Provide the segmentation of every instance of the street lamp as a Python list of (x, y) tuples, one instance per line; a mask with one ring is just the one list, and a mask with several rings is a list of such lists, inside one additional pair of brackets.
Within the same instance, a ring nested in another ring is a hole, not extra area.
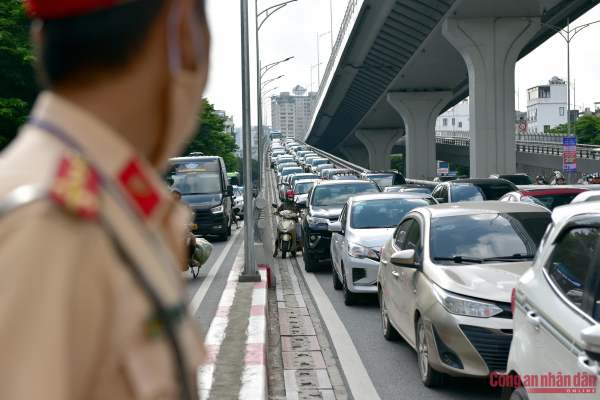
[(286, 75), (280, 75), (279, 77), (275, 78), (269, 80), (264, 82), (261, 86), (261, 93), (262, 91), (266, 85), (285, 76)]
[[(298, 0), (290, 0), (271, 6), (260, 12), (258, 12), (258, 0), (255, 0), (256, 44), (257, 80), (257, 94), (258, 130), (259, 144), (258, 142), (259, 150), (259, 186), (262, 190), (263, 178), (262, 169), (263, 157), (262, 128), (262, 118), (261, 85), (262, 71), (260, 59), (259, 38), (259, 31), (262, 26), (271, 15), (288, 5), (289, 4)], [(264, 14), (264, 19), (259, 23), (259, 17)]]
[[(269, 64), (264, 67), (261, 68), (261, 74), (261, 78), (272, 68), (281, 63), (286, 62), (295, 57), (292, 56), (278, 62), (276, 62)], [(263, 69), (264, 71), (263, 73), (262, 71)]]
[[(330, 31), (322, 34), (319, 34), (317, 31), (317, 44), (318, 62), (317, 67), (319, 67), (321, 63), (320, 62), (319, 44), (319, 40), (324, 36), (330, 33)], [(320, 89), (320, 68), (318, 68), (318, 85)]]
[(313, 72), (314, 68), (315, 68), (322, 64), (322, 61), (320, 64), (312, 65), (311, 66), (310, 72), (311, 78), (311, 93), (313, 90)]
[(571, 137), (571, 129), (570, 106), (570, 43), (576, 34), (583, 29), (593, 24), (600, 22), (600, 20), (578, 26), (572, 29), (570, 27), (570, 21), (567, 17), (567, 26), (566, 30), (562, 28), (555, 26), (543, 23), (536, 22), (528, 18), (522, 18), (531, 23), (537, 23), (543, 26), (546, 26), (560, 34), (565, 40), (567, 44), (567, 61), (568, 75), (567, 79), (568, 91), (568, 110), (567, 114), (568, 130), (568, 136)]

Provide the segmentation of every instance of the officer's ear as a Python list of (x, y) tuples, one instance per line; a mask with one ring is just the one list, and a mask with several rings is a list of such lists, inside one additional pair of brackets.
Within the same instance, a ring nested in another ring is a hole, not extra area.
[(208, 60), (210, 44), (210, 35), (203, 0), (183, 0), (183, 5), (182, 20), (180, 24), (180, 38), (182, 57), (182, 65), (185, 70), (205, 70), (208, 66)]

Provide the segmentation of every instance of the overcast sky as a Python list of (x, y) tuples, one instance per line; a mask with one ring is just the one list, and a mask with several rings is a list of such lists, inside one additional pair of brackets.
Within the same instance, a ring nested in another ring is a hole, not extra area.
[[(310, 67), (317, 64), (317, 33), (324, 33), (331, 30), (330, 0), (298, 0), (275, 13), (265, 22), (260, 31), (261, 59), (264, 65), (294, 56), (292, 60), (277, 66), (266, 74), (263, 81), (283, 75), (284, 77), (268, 85), (264, 90), (279, 87), (270, 95), (285, 91), (290, 92), (295, 85), (302, 85), (310, 90), (311, 78)], [(215, 106), (233, 116), (235, 125), (242, 126), (240, 0), (207, 0), (212, 36), (211, 67), (209, 82), (205, 95)], [(600, 102), (600, 22), (582, 30), (571, 43), (571, 81), (576, 83), (576, 98), (578, 106), (592, 107), (593, 102)], [(520, 93), (520, 110), (526, 111), (526, 94), (527, 88), (547, 83), (552, 76), (567, 77), (566, 42), (562, 37), (556, 35), (516, 64), (516, 88)], [(256, 58), (254, 18), (254, 1), (249, 0), (250, 28), (250, 50), (252, 102), (252, 125), (256, 125)], [(333, 11), (333, 41), (335, 41), (349, 0), (331, 0)], [(320, 72), (322, 76), (331, 52), (331, 35), (324, 35), (319, 42), (321, 68)], [(600, 19), (600, 5), (596, 7), (571, 24), (571, 28)], [(258, 0), (258, 7), (261, 11), (269, 6), (280, 3), (285, 0)], [(317, 67), (312, 73), (313, 89), (317, 91)]]

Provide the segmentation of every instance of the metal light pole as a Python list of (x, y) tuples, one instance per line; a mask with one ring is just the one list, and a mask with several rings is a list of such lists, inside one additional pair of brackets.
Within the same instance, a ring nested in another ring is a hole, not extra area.
[[(256, 46), (257, 74), (257, 116), (258, 128), (257, 133), (258, 137), (259, 179), (259, 188), (262, 189), (263, 181), (263, 146), (262, 108), (261, 97), (261, 77), (262, 79), (261, 71), (262, 71), (260, 58), (259, 37), (259, 30), (267, 19), (273, 14), (284, 7), (288, 4), (298, 0), (289, 0), (284, 2), (267, 8), (259, 13), (258, 10), (258, 0), (255, 0)], [(266, 14), (263, 20), (259, 25), (259, 17), (263, 14)]]
[(570, 27), (570, 21), (567, 17), (567, 28), (566, 30), (559, 27), (543, 23), (539, 23), (528, 18), (522, 18), (526, 20), (531, 23), (537, 23), (543, 26), (545, 26), (555, 31), (561, 35), (565, 40), (567, 44), (567, 61), (568, 75), (567, 79), (568, 99), (568, 109), (567, 116), (568, 136), (571, 137), (571, 129), (570, 106), (570, 43), (576, 34), (583, 29), (593, 24), (599, 23), (600, 20), (578, 26), (571, 30)]
[(320, 89), (320, 67), (319, 67), (321, 63), (320, 62), (319, 42), (319, 41), (322, 37), (326, 35), (331, 32), (327, 32), (323, 34), (319, 35), (318, 31), (317, 33), (317, 45), (318, 61), (318, 65), (317, 63), (318, 69), (318, 85)]
[(244, 267), (243, 276), (240, 277), (240, 281), (260, 281), (260, 276), (256, 267), (254, 255), (254, 233), (253, 214), (252, 169), (252, 149), (251, 126), (250, 64), (249, 53), (249, 38), (248, 15), (248, 0), (240, 0), (241, 4), (241, 13), (242, 83), (243, 119), (243, 157), (244, 169), (243, 173), (244, 185), (245, 218), (244, 231), (245, 238), (244, 243)]
[(312, 65), (311, 66), (310, 72), (311, 78), (311, 93), (313, 90), (313, 72), (314, 68), (315, 68), (322, 64), (323, 63), (318, 63), (320, 64)]
[(333, 53), (333, 19), (332, 4), (332, 0), (330, 0), (330, 24), (331, 42), (331, 47)]

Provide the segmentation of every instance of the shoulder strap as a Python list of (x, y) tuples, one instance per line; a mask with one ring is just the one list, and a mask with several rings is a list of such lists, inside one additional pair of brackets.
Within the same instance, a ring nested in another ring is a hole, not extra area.
[(44, 184), (31, 184), (18, 187), (9, 192), (9, 193), (0, 199), (0, 218), (17, 209), (40, 200), (47, 199), (49, 196), (50, 191)]

